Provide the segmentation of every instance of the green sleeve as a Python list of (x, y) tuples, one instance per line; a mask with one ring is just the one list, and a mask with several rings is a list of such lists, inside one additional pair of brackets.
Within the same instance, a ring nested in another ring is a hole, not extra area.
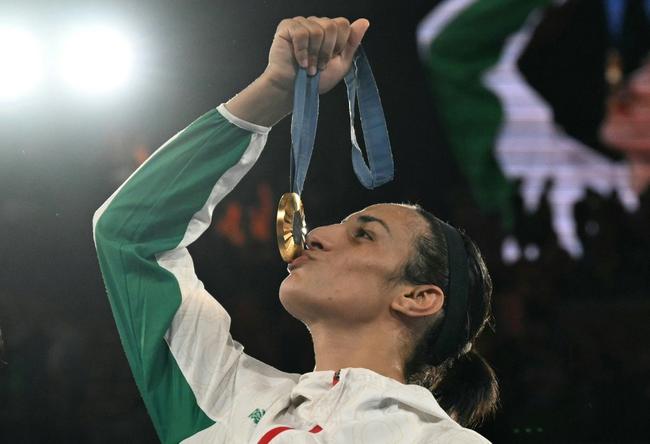
[(215, 109), (203, 115), (157, 150), (96, 212), (93, 221), (95, 243), (101, 270), (120, 337), (136, 382), (159, 436), (163, 442), (178, 442), (214, 424), (217, 414), (208, 414), (206, 405), (227, 404), (227, 400), (200, 400), (206, 390), (216, 391), (240, 360), (241, 348), (229, 337), (230, 318), (222, 307), (207, 294), (194, 274), (192, 263), (186, 248), (209, 226), (213, 209), (253, 165), (265, 144), (268, 129), (249, 124), (251, 131), (233, 124)]

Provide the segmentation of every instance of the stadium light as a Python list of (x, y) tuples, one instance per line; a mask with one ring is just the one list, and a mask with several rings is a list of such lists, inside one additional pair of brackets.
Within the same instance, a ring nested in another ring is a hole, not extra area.
[(95, 94), (100, 94), (116, 90), (126, 82), (131, 72), (133, 61), (133, 50), (126, 36), (113, 29), (103, 26), (97, 26), (78, 29), (69, 35), (65, 43), (62, 59), (62, 73), (64, 81), (71, 87), (86, 93)]
[(12, 101), (28, 94), (36, 88), (42, 77), (42, 55), (36, 39), (27, 31), (13, 27), (0, 27), (0, 101)]

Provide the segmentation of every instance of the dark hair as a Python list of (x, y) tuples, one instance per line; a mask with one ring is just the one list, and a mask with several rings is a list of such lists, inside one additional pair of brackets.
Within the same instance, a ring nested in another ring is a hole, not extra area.
[(486, 265), (477, 247), (469, 237), (459, 230), (467, 255), (469, 275), (467, 314), (465, 326), (458, 338), (455, 350), (450, 356), (435, 357), (434, 347), (449, 301), (449, 269), (447, 244), (440, 220), (419, 206), (410, 206), (427, 222), (428, 229), (414, 240), (415, 250), (404, 266), (401, 279), (412, 284), (435, 284), (445, 291), (445, 299), (440, 313), (419, 338), (405, 364), (405, 378), (408, 383), (420, 385), (430, 390), (443, 409), (462, 426), (474, 427), (496, 411), (499, 393), (496, 377), (491, 367), (473, 347), (473, 343), (486, 325), (493, 327), (490, 304), (491, 300), (492, 284)]

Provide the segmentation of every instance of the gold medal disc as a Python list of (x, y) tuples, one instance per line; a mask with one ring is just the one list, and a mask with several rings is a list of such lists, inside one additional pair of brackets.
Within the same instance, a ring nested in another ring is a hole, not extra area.
[(301, 254), (305, 243), (306, 228), (304, 208), (300, 196), (296, 193), (285, 193), (281, 198), (279, 202), (276, 219), (276, 232), (279, 251), (283, 260), (288, 263), (292, 262), (296, 258)]

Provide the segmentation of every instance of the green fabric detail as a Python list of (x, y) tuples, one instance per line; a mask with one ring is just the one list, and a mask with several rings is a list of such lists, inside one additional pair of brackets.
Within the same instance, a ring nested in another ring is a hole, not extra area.
[(513, 195), (514, 187), (503, 174), (494, 155), (494, 148), (503, 118), (503, 112), (498, 98), (482, 84), (482, 76), (497, 63), (507, 38), (521, 27), (534, 9), (549, 4), (549, 0), (478, 0), (452, 20), (433, 41), (429, 49), (429, 59), (427, 65), (430, 83), (440, 117), (448, 142), (461, 169), (468, 179), (474, 197), (481, 208), (487, 211), (499, 211), (503, 218), (504, 228), (511, 229), (514, 222)]
[(256, 408), (248, 417), (256, 424), (258, 424), (261, 419), (264, 415), (266, 413), (264, 409), (262, 409)]
[(106, 285), (112, 310), (127, 358), (152, 420), (162, 442), (176, 443), (215, 423), (198, 406), (195, 397), (164, 340), (164, 336), (181, 302), (179, 283), (172, 274), (158, 265), (154, 255), (175, 248), (183, 237), (192, 216), (205, 204), (214, 185), (225, 172), (239, 161), (250, 142), (251, 134), (231, 124), (214, 109), (201, 117), (167, 143), (166, 147), (141, 168), (120, 191), (97, 222), (95, 236), (100, 266)]

